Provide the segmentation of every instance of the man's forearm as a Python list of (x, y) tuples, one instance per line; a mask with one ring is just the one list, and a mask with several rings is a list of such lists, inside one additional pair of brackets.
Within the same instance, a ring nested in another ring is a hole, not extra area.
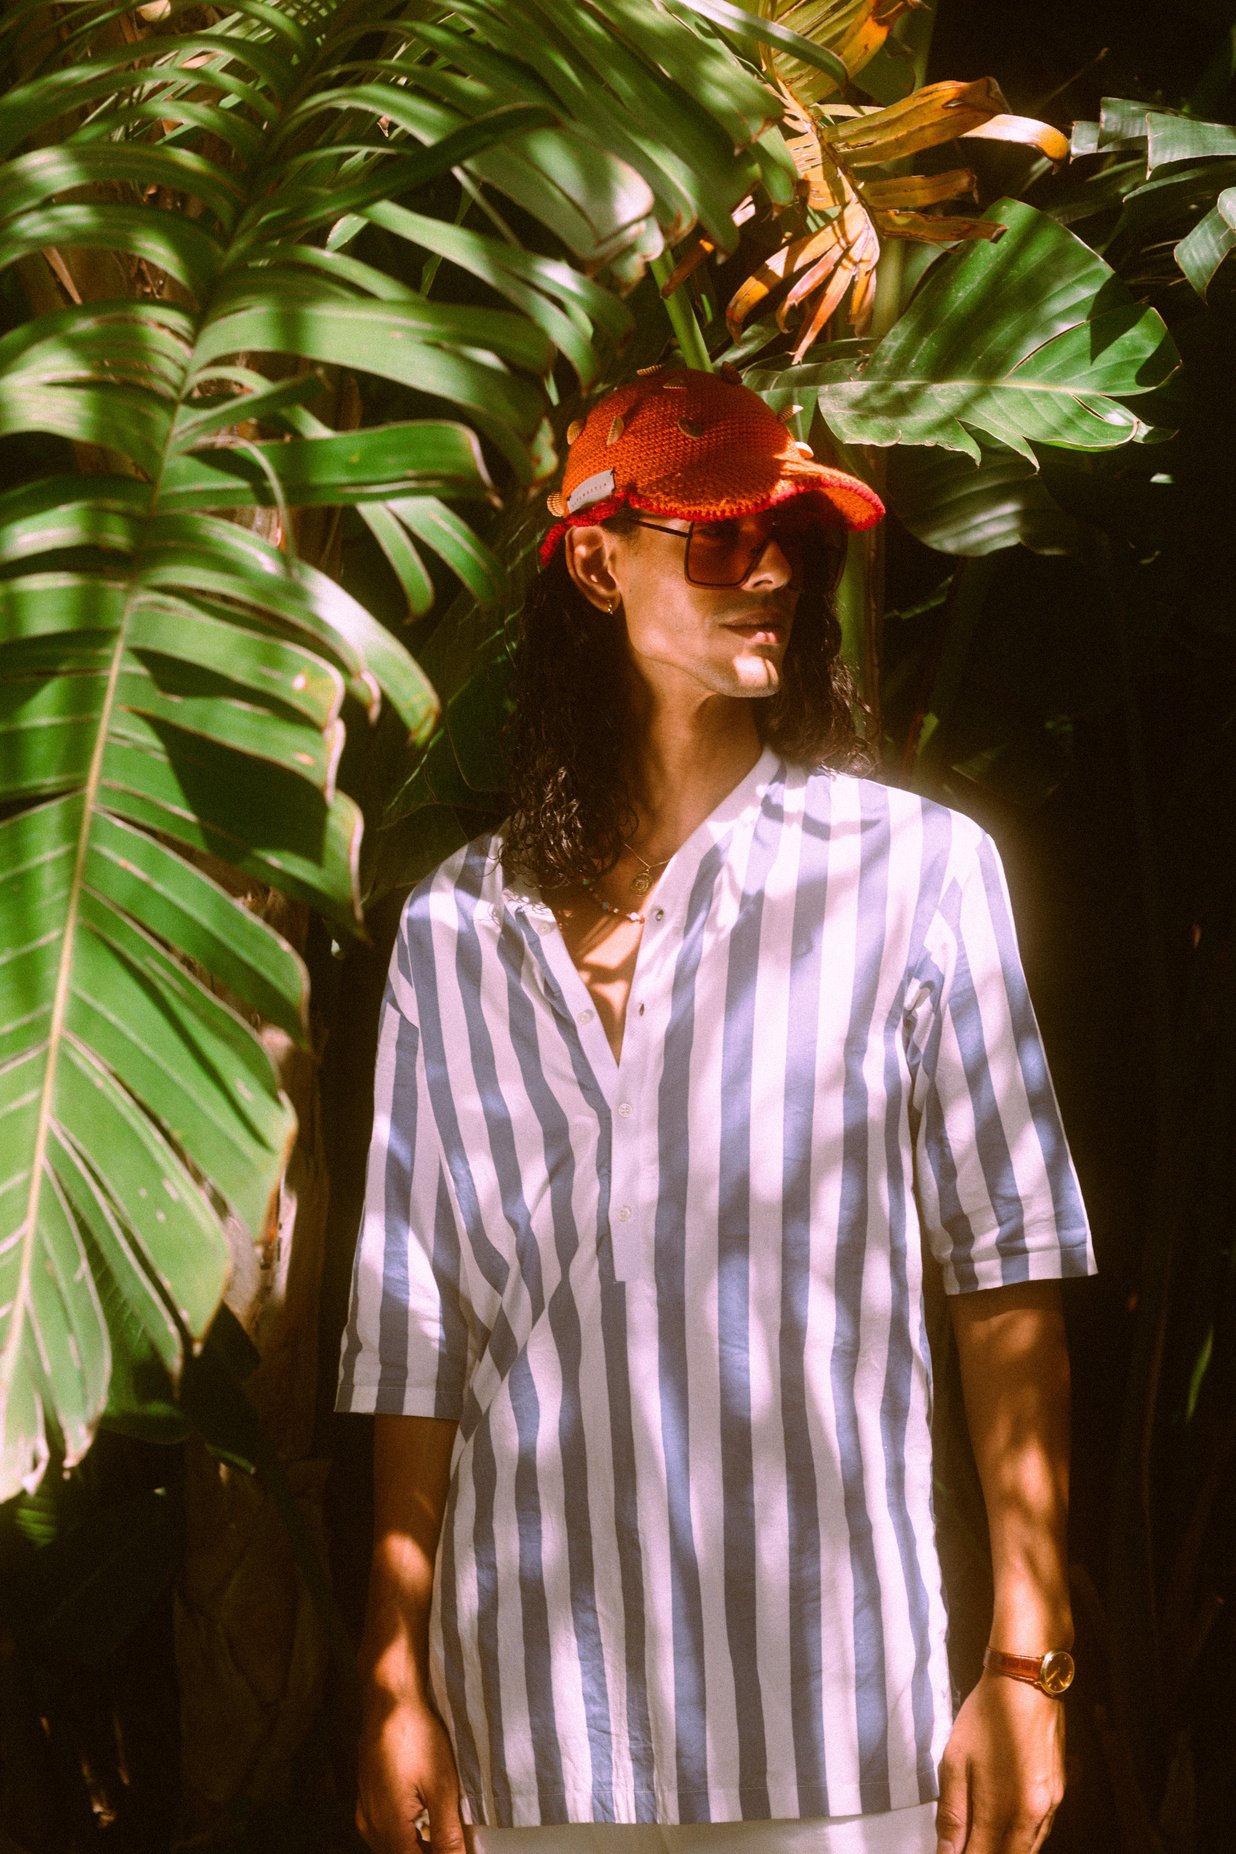
[(423, 1555), (409, 1540), (396, 1536), (374, 1542), (365, 1624), (357, 1661), (363, 1683), (400, 1699), (429, 1700), (428, 1623), (432, 1599), (432, 1563), (426, 1571)]
[(359, 1656), (364, 1701), (358, 1759), (357, 1828), (375, 1854), (415, 1854), (423, 1845), (417, 1826), (427, 1821), (432, 1854), (463, 1854), (458, 1776), (448, 1736), (431, 1702), (428, 1669), (428, 1633), (436, 1552), (449, 1484), (455, 1424), (427, 1418), (379, 1415), (375, 1423), (374, 1466), (375, 1539), (365, 1626)]
[[(968, 1422), (989, 1519), (995, 1598), (989, 1643), (1003, 1652), (1033, 1657), (1072, 1644), (1072, 1623), (1067, 1582), (1068, 1366), (1058, 1288), (1041, 1282), (960, 1296), (951, 1302)], [(994, 1672), (983, 1676), (961, 1707), (941, 1763), (936, 1854), (1036, 1854), (1049, 1832), (1064, 1784), (1064, 1722), (1059, 1700), (1018, 1679)]]
[(428, 1630), (436, 1550), (445, 1506), (456, 1424), (431, 1418), (378, 1415), (374, 1433), (374, 1547), (360, 1665), (365, 1683), (409, 1699), (428, 1699)]
[(1072, 1620), (1067, 1577), (1067, 1530), (1069, 1423), (1069, 1369), (1059, 1289), (1055, 1282), (1041, 1282), (958, 1296), (950, 1302), (959, 1354), (968, 1425), (984, 1495), (990, 1533), (994, 1588), (991, 1643), (1006, 1652), (1029, 1654), (1072, 1645)]

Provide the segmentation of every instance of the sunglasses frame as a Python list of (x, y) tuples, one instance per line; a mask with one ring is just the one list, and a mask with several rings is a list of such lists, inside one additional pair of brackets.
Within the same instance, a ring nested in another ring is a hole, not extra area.
[[(712, 525), (711, 523), (690, 521), (686, 529), (674, 528), (641, 516), (629, 515), (628, 519), (632, 525), (647, 528), (685, 540), (683, 571), (687, 583), (705, 589), (731, 589), (743, 585), (759, 564), (770, 542), (777, 537), (775, 528), (771, 528), (756, 550), (743, 572), (738, 578), (722, 581), (697, 579), (690, 570), (691, 541), (697, 528)], [(829, 549), (836, 557), (836, 566), (829, 583), (830, 591), (835, 589), (844, 568), (846, 550), (843, 542), (842, 547)], [(815, 525), (803, 524), (804, 539), (811, 537)], [(786, 562), (791, 565), (792, 585), (797, 583), (792, 563)]]

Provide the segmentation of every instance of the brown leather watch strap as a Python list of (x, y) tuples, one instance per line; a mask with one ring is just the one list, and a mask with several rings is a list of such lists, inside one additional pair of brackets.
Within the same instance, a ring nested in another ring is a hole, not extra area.
[(990, 1647), (985, 1650), (983, 1665), (986, 1670), (1021, 1680), (1034, 1685), (1050, 1697), (1061, 1697), (1073, 1682), (1075, 1668), (1071, 1654), (1063, 1650), (1051, 1650), (1039, 1656), (1027, 1656), (1008, 1653)]

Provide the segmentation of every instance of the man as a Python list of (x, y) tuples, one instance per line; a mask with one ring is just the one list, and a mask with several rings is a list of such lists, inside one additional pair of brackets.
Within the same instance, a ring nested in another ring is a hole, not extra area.
[[(617, 390), (576, 429), (520, 644), (509, 825), (451, 857), (408, 901), (384, 1003), (366, 1212), (343, 1356), (341, 1407), (376, 1411), (376, 1546), (362, 1659), (367, 1689), (358, 1821), (379, 1854), (410, 1854), (419, 1816), (436, 1854), (589, 1849), (595, 1854), (1028, 1854), (1044, 1840), (1063, 1785), (1062, 1687), (1072, 1674), (1065, 1558), (1068, 1381), (1056, 1280), (1091, 1270), (1087, 1229), (1021, 972), (994, 847), (963, 815), (864, 778), (830, 593), (843, 536), (883, 513), (866, 485), (817, 463), (755, 395), (728, 378), (663, 368)], [(989, 1665), (953, 1723), (930, 1504), (929, 1363), (921, 1306), (924, 1238), (950, 1292), (969, 1422), (990, 1520), (995, 1586)]]

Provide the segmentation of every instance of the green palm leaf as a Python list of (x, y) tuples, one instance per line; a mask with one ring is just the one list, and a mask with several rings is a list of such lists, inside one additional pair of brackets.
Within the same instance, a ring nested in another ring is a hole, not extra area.
[(536, 0), (468, 0), (443, 8), (378, 0), (236, 0), (215, 27), (186, 5), (118, 43), (114, 22), (137, 8), (92, 0), (66, 10), (22, 0), (7, 10), (0, 50), (20, 43), (23, 78), (0, 103), (0, 262), (38, 268), (40, 302), (68, 277), (78, 295), (0, 336), (0, 443), (34, 433), (56, 462), (32, 476), (25, 450), (0, 505), (0, 1193), (0, 1496), (35, 1483), (51, 1450), (79, 1457), (105, 1405), (114, 1363), (128, 1398), (153, 1358), (172, 1376), (217, 1309), (227, 1269), (226, 1224), (261, 1233), (295, 1124), (254, 1026), (262, 1018), (304, 1035), (306, 976), (294, 951), (229, 892), (247, 881), (272, 885), (345, 926), (357, 923), (361, 813), (336, 782), (346, 720), (387, 706), (410, 741), (425, 743), (437, 713), (431, 685), (397, 639), (316, 560), (299, 556), (300, 508), (345, 504), (367, 523), (413, 611), (425, 611), (448, 573), (482, 600), (497, 596), (502, 574), (483, 537), (498, 490), (536, 483), (555, 463), (549, 416), (567, 374), (590, 386), (631, 324), (619, 287), (699, 217), (719, 243), (733, 243), (732, 210), (760, 179), (788, 199), (793, 171), (767, 136), (776, 101), (691, 12), (616, 0), (563, 10)]

